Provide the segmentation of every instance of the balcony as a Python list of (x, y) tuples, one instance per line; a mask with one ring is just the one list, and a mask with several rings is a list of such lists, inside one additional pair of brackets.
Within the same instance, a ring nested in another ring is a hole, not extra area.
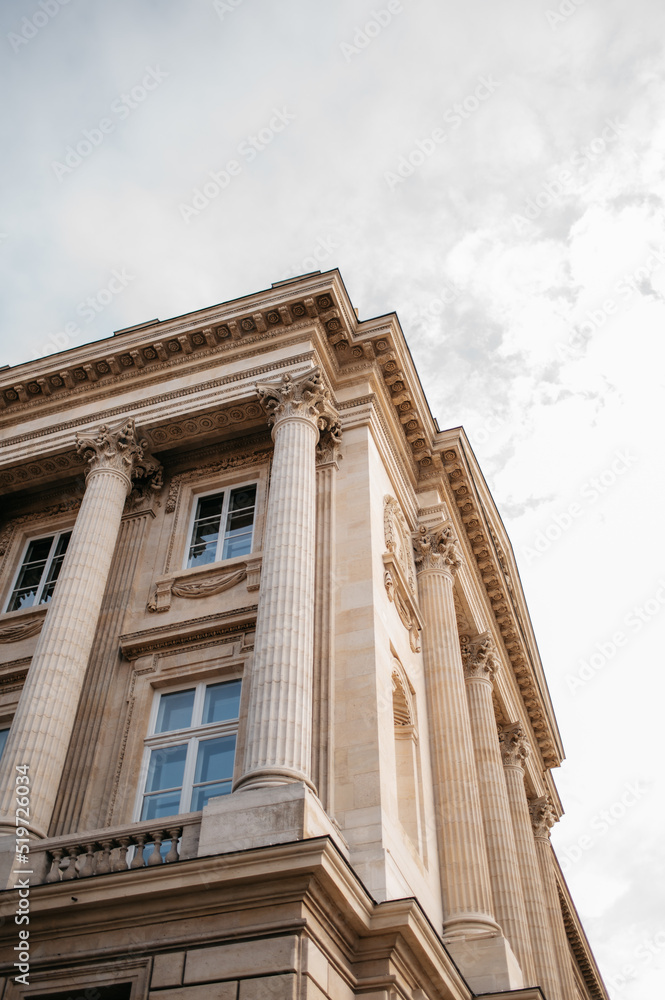
[(30, 846), (31, 885), (44, 884), (94, 877), (112, 872), (130, 871), (172, 863), (197, 856), (201, 817), (201, 812), (186, 814), (161, 821), (157, 820), (134, 823), (126, 826), (90, 831), (39, 841)]

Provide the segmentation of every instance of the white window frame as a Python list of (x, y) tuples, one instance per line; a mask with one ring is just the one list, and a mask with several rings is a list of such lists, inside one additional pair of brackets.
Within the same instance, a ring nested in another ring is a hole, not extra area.
[(53, 539), (37, 590), (37, 596), (35, 601), (26, 607), (13, 610), (25, 610), (38, 607), (42, 604), (42, 598), (59, 540), (65, 534), (72, 535), (73, 527), (68, 527), (57, 531), (31, 536), (25, 540), (20, 561), (12, 582), (4, 607), (4, 613), (8, 613), (9, 606), (13, 599), (26, 559), (29, 548), (32, 543), (52, 535)]
[[(256, 489), (250, 551), (246, 555), (250, 555), (254, 550), (260, 487), (260, 481), (254, 478), (249, 480), (240, 482), (234, 482), (228, 485), (222, 485), (212, 489), (192, 494), (192, 500), (182, 569), (201, 569), (223, 561), (222, 556), (225, 540), (231, 494), (235, 491), (244, 489), (254, 485)], [(220, 529), (215, 557), (212, 562), (193, 567), (188, 567), (189, 555), (192, 544), (194, 528), (199, 500), (220, 494), (224, 494), (224, 498), (220, 521)], [(241, 557), (227, 557), (231, 558), (243, 558)]]
[[(195, 771), (199, 744), (207, 739), (235, 735), (237, 754), (239, 718), (206, 724), (199, 723), (186, 728), (162, 733), (154, 733), (157, 721), (161, 696), (194, 689), (195, 693), (191, 719), (201, 719), (205, 702), (205, 694), (208, 687), (235, 681), (240, 681), (242, 699), (242, 675), (206, 678), (203, 682), (194, 680), (155, 690), (151, 710), (147, 735), (145, 739), (133, 820), (138, 823), (141, 819), (152, 750), (188, 744), (180, 798), (180, 809), (174, 816), (188, 813), (191, 808), (183, 808), (184, 803), (190, 807), (194, 788)], [(153, 821), (157, 824), (163, 822), (160, 818)], [(234, 754), (234, 771), (236, 759)]]

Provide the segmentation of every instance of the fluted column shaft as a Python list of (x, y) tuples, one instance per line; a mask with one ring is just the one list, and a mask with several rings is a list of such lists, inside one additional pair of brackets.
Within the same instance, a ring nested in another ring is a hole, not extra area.
[(535, 845), (543, 887), (545, 905), (548, 913), (554, 949), (556, 957), (561, 986), (561, 994), (562, 1000), (577, 996), (569, 947), (558, 894), (550, 838), (550, 828), (556, 820), (551, 804), (545, 797), (531, 801), (530, 807)]
[(530, 750), (519, 725), (502, 729), (502, 754), (506, 784), (532, 947), (537, 984), (541, 986), (548, 1000), (563, 1000), (560, 989), (560, 983), (549, 918), (546, 907), (542, 882), (524, 781), (524, 761)]
[(449, 525), (430, 531), (422, 526), (414, 540), (415, 556), (418, 569), (418, 588), (424, 619), (423, 644), (430, 709), (431, 742), (439, 823), (438, 838), (444, 909), (444, 931), (447, 937), (484, 935), (500, 932), (494, 919), (488, 866), (483, 834), (478, 785), (453, 596), (453, 579), (460, 562), (452, 529)]
[[(123, 516), (98, 621), (86, 679), (79, 705), (60, 788), (51, 823), (50, 836), (58, 836), (81, 829), (102, 827), (106, 821), (105, 811), (112, 799), (112, 789), (108, 786), (115, 770), (116, 755), (110, 755), (111, 764), (108, 771), (91, 784), (88, 779), (99, 751), (98, 743), (109, 697), (118, 681), (117, 671), (122, 658), (118, 642), (122, 621), (126, 613), (137, 564), (143, 549), (149, 519), (154, 517), (152, 509)], [(116, 734), (116, 740), (122, 735), (120, 729)], [(90, 799), (94, 804), (90, 816)]]
[(495, 914), (518, 959), (523, 974), (525, 986), (535, 985), (536, 979), (507, 791), (504, 775), (492, 697), (492, 678), (499, 665), (490, 637), (487, 633), (462, 647), (472, 736), (474, 744), (480, 796)]
[(313, 725), (314, 743), (312, 757), (312, 779), (322, 803), (329, 813), (333, 814), (332, 789), (333, 731), (331, 721), (331, 696), (333, 681), (333, 641), (332, 622), (334, 590), (335, 493), (337, 469), (335, 449), (318, 447), (316, 481), (316, 538), (313, 706)]
[(297, 781), (311, 783), (313, 646), (316, 496), (315, 477), (315, 450), (320, 431), (333, 412), (317, 371), (295, 379), (285, 376), (279, 384), (261, 383), (258, 391), (273, 420), (274, 453), (269, 494), (261, 582), (249, 700), (246, 749), (242, 774), (235, 787), (240, 788), (258, 787)]
[(114, 431), (101, 427), (96, 438), (80, 438), (78, 447), (91, 461), (85, 492), (58, 580), (31, 663), (3, 757), (3, 771), (7, 776), (0, 800), (0, 829), (13, 826), (15, 765), (29, 764), (30, 794), (30, 822), (25, 824), (38, 837), (47, 835), (71, 736), (126, 497), (131, 487), (131, 477), (143, 457), (142, 446), (136, 442), (133, 420)]

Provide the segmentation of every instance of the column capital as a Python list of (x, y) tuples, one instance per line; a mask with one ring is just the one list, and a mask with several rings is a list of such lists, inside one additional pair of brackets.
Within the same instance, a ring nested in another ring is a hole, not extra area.
[(339, 415), (334, 405), (331, 392), (323, 382), (320, 369), (316, 368), (298, 375), (284, 374), (279, 382), (258, 382), (255, 387), (261, 402), (268, 415), (268, 422), (274, 429), (283, 421), (290, 419), (304, 419), (312, 423), (319, 432), (327, 431), (334, 442), (339, 442), (341, 438), (341, 429)]
[(154, 458), (147, 453), (147, 441), (138, 438), (134, 419), (130, 418), (115, 427), (100, 425), (96, 432), (88, 434), (76, 433), (76, 446), (78, 453), (86, 459), (89, 465), (87, 476), (97, 471), (109, 471), (114, 472), (127, 479), (129, 492), (132, 478), (143, 477), (153, 477), (152, 488), (159, 489), (162, 484), (162, 467)]
[(485, 631), (473, 638), (461, 642), (461, 652), (465, 675), (466, 679), (487, 679), (492, 681), (500, 665), (495, 644), (489, 632)]
[(524, 770), (525, 762), (531, 752), (529, 743), (525, 735), (524, 729), (520, 721), (499, 727), (499, 740), (502, 760), (505, 767), (512, 766)]
[(557, 820), (557, 818), (549, 796), (545, 796), (529, 800), (529, 806), (534, 835), (538, 839), (548, 840), (550, 836), (550, 830)]
[(420, 525), (417, 531), (412, 536), (417, 573), (427, 570), (440, 570), (454, 576), (463, 563), (458, 539), (451, 522), (445, 522), (435, 526)]

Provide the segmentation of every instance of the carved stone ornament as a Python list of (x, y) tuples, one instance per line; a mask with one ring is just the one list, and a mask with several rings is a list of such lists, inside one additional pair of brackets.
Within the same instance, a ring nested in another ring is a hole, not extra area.
[(500, 727), (499, 734), (500, 749), (504, 766), (515, 766), (523, 769), (530, 752), (530, 746), (521, 723), (517, 722)]
[(465, 675), (469, 678), (485, 678), (492, 679), (498, 670), (500, 663), (494, 642), (489, 632), (485, 632), (472, 639), (466, 639), (461, 642), (461, 652)]
[(406, 519), (398, 502), (394, 497), (387, 494), (384, 498), (384, 530), (385, 542), (387, 550), (394, 555), (401, 568), (411, 593), (415, 596), (416, 590), (412, 547), (410, 543), (410, 532)]
[(530, 800), (529, 804), (531, 819), (535, 837), (539, 838), (548, 839), (550, 835), (550, 830), (557, 820), (550, 798), (547, 795), (539, 798)]
[(462, 565), (462, 560), (458, 540), (453, 527), (449, 521), (437, 527), (420, 526), (413, 536), (414, 555), (417, 571), (421, 572), (427, 570), (446, 570), (454, 575)]
[(36, 618), (32, 617), (26, 621), (7, 624), (0, 627), (0, 643), (10, 643), (20, 641), (38, 634), (41, 630), (45, 616), (40, 616)]
[(256, 382), (256, 389), (262, 404), (268, 415), (268, 423), (273, 426), (282, 420), (292, 417), (301, 417), (313, 421), (321, 433), (328, 432), (334, 441), (341, 442), (341, 426), (339, 416), (334, 405), (331, 391), (324, 385), (319, 368), (295, 376), (285, 373), (279, 382)]
[(147, 605), (148, 612), (164, 612), (170, 609), (172, 596), (193, 599), (210, 597), (229, 589), (246, 579), (248, 590), (258, 590), (261, 559), (257, 557), (235, 565), (226, 570), (206, 574), (203, 578), (197, 577), (192, 579), (191, 575), (169, 576), (156, 581), (154, 592)]
[(128, 478), (151, 478), (151, 489), (156, 490), (160, 489), (162, 484), (162, 467), (147, 451), (147, 440), (138, 440), (134, 420), (130, 418), (114, 428), (102, 424), (94, 435), (76, 434), (76, 450), (89, 464), (88, 476), (91, 472), (106, 469), (119, 472)]
[(424, 626), (417, 603), (415, 578), (409, 527), (397, 500), (388, 494), (384, 498), (384, 531), (387, 550), (383, 555), (384, 569), (384, 583), (390, 601), (394, 603), (402, 624), (409, 632), (410, 647), (413, 652), (420, 652), (420, 632)]

